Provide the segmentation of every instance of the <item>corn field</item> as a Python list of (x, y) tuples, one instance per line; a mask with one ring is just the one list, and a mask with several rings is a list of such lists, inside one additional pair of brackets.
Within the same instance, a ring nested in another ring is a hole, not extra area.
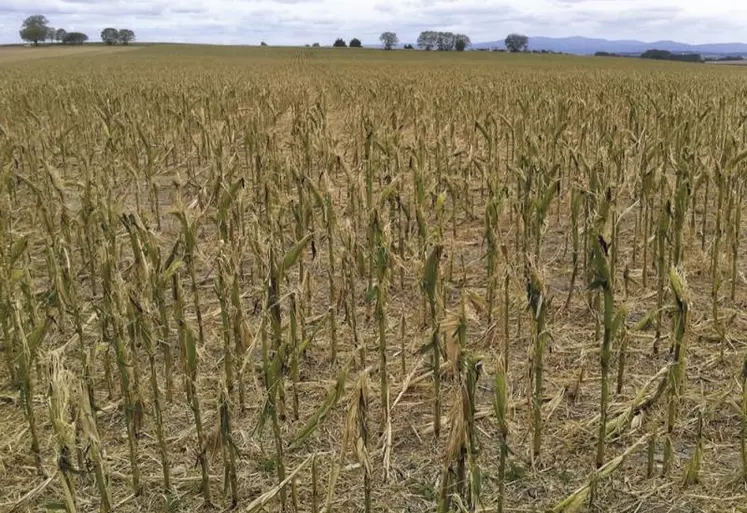
[(747, 299), (742, 217), (747, 172), (747, 82), (742, 68), (553, 56), (155, 46), (118, 52), (4, 63), (0, 71), (0, 511), (196, 511), (199, 507), (250, 512), (440, 511), (747, 511)]

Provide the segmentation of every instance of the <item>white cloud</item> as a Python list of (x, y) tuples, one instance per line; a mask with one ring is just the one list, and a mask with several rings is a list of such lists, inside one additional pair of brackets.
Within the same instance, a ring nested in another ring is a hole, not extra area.
[(744, 37), (742, 27), (747, 24), (747, 7), (734, 0), (711, 0), (707, 2), (688, 0), (524, 0), (517, 2), (502, 0), (130, 0), (36, 0), (31, 8), (28, 0), (0, 0), (0, 43), (17, 42), (19, 25), (25, 16), (38, 13), (46, 14), (53, 26), (86, 32), (95, 40), (105, 26), (131, 27), (142, 41), (206, 42), (224, 44), (257, 44), (261, 39), (271, 44), (331, 43), (336, 37), (359, 37), (366, 43), (374, 43), (383, 30), (392, 30), (398, 33), (401, 41), (414, 41), (421, 30), (432, 29), (451, 30), (468, 34), (474, 42), (500, 40), (509, 32), (518, 31), (537, 36), (581, 36), (648, 40), (673, 39), (692, 43), (738, 41)]

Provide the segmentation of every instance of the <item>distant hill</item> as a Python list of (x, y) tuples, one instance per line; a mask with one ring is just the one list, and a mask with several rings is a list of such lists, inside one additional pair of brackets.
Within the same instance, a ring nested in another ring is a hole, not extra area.
[[(535, 37), (529, 37), (529, 50), (544, 50), (583, 55), (593, 54), (597, 52), (605, 52), (623, 54), (638, 54), (650, 49), (666, 50), (675, 53), (699, 53), (704, 56), (715, 55), (747, 55), (747, 44), (741, 43), (721, 43), (694, 45), (667, 40), (651, 42), (646, 42), (634, 40), (613, 40), (578, 37), (559, 38)], [(493, 41), (474, 44), (473, 49), (498, 48), (505, 48), (504, 41)]]

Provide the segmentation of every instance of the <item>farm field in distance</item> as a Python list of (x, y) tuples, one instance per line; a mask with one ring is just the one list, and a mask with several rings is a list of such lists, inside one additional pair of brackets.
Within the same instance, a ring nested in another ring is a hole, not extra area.
[[(747, 173), (747, 71), (737, 67), (562, 56), (435, 52), (153, 45), (130, 50), (72, 48), (59, 58), (25, 58), (47, 49), (0, 49), (0, 475), (0, 511), (193, 512), (205, 506), (215, 511), (384, 512), (478, 511), (747, 512), (747, 307), (745, 231), (741, 228)], [(6, 52), (24, 52), (24, 59), (3, 58)]]
[(4, 64), (14, 62), (26, 62), (31, 60), (78, 56), (83, 55), (90, 57), (97, 54), (109, 54), (123, 52), (128, 52), (140, 48), (135, 46), (126, 48), (120, 47), (110, 47), (95, 45), (88, 46), (83, 48), (79, 47), (61, 47), (58, 45), (51, 45), (39, 48), (20, 46), (16, 46), (0, 47), (0, 64)]

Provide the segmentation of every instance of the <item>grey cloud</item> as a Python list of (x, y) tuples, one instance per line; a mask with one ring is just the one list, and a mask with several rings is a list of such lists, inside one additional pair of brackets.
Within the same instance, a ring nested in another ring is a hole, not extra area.
[(675, 20), (679, 15), (683, 14), (683, 10), (675, 7), (654, 7), (635, 10), (630, 10), (619, 12), (610, 12), (600, 13), (595, 11), (579, 10), (573, 12), (572, 17), (575, 21), (586, 21), (600, 23), (616, 23), (639, 22), (655, 20)]
[(28, 3), (12, 0), (0, 5), (0, 16), (13, 15), (27, 15), (41, 13), (50, 18), (56, 15), (69, 15), (80, 14), (94, 16), (101, 14), (121, 14), (138, 16), (143, 15), (156, 15), (163, 12), (165, 6), (150, 2), (130, 2), (126, 4), (91, 2), (89, 3), (85, 0), (78, 0), (74, 2), (65, 2), (45, 1), (35, 4), (32, 10), (28, 7)]
[(209, 11), (203, 8), (169, 8), (169, 12), (176, 14), (189, 14), (187, 15), (196, 14), (203, 14)]

